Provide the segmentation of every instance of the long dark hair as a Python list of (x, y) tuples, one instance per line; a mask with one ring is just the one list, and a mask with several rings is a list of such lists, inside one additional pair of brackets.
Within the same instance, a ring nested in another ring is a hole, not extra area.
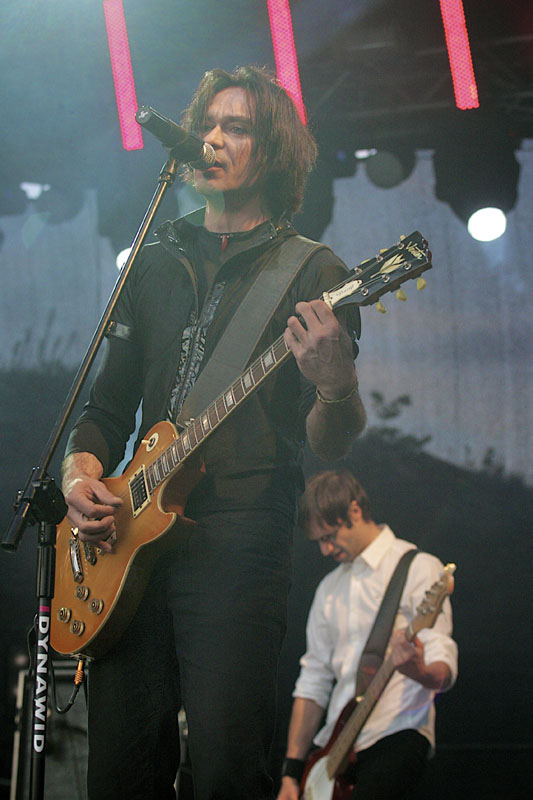
[[(250, 102), (250, 111), (253, 121), (254, 146), (252, 152), (253, 168), (264, 198), (270, 209), (277, 218), (284, 211), (290, 216), (301, 208), (307, 177), (316, 160), (317, 152), (316, 142), (306, 126), (301, 121), (294, 103), (277, 81), (266, 69), (254, 66), (237, 67), (232, 73), (216, 68), (205, 73), (183, 117), (183, 125), (188, 131), (198, 132), (202, 130), (210, 103), (216, 94), (226, 88), (239, 87), (246, 91)], [(185, 177), (190, 180), (191, 170), (185, 170)]]

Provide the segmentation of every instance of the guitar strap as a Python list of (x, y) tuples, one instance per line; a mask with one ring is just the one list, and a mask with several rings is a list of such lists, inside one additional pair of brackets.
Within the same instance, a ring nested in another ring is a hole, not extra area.
[(388, 585), (360, 660), (356, 676), (356, 698), (360, 698), (364, 694), (384, 659), (385, 651), (391, 635), (394, 622), (410, 565), (415, 556), (419, 551), (416, 547), (409, 550), (400, 558)]
[(178, 424), (184, 426), (191, 418), (195, 418), (227, 388), (244, 370), (270, 320), (298, 274), (314, 253), (321, 249), (328, 249), (326, 245), (320, 244), (297, 234), (282, 243), (270, 264), (259, 273), (226, 328), (209, 359), (186, 398), (177, 418)]

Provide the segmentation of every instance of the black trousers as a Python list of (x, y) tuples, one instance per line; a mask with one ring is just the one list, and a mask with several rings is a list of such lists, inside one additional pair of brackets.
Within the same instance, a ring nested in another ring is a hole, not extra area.
[(410, 800), (425, 770), (429, 745), (429, 741), (416, 730), (405, 730), (385, 737), (372, 746), (358, 753), (354, 767), (350, 777), (355, 780), (355, 789), (352, 800)]
[(178, 710), (184, 704), (188, 725), (188, 741), (196, 800), (264, 800), (272, 798), (272, 782), (266, 767), (274, 730), (277, 663), (286, 625), (286, 604), (289, 585), (292, 520), (281, 512), (215, 514), (200, 521), (196, 530), (185, 537), (172, 557), (160, 561), (134, 620), (122, 638), (109, 654), (89, 666), (89, 752), (88, 787), (90, 800), (165, 800), (175, 797), (173, 786), (179, 761)]

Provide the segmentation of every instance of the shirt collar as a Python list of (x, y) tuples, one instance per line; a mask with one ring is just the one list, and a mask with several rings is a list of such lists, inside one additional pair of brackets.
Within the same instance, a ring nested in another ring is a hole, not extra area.
[[(192, 243), (196, 236), (196, 228), (203, 225), (205, 214), (205, 207), (201, 207), (174, 221), (167, 220), (155, 231), (155, 235), (168, 250), (176, 255), (176, 249), (186, 255), (190, 255), (189, 251)], [(281, 234), (296, 233), (289, 219), (283, 213), (278, 221), (268, 220), (249, 232), (245, 232), (245, 237), (237, 249), (244, 251), (264, 244)]]
[(369, 567), (373, 570), (376, 570), (387, 552), (392, 545), (396, 537), (388, 525), (385, 524), (381, 526), (381, 531), (378, 535), (354, 560), (351, 565), (359, 572), (364, 567)]

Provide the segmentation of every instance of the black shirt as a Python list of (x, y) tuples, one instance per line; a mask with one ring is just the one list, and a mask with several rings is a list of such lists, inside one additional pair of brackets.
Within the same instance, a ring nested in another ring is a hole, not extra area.
[[(160, 243), (146, 246), (130, 273), (114, 316), (117, 324), (106, 351), (87, 404), (68, 441), (67, 452), (91, 451), (104, 464), (104, 474), (109, 474), (121, 460), (128, 437), (134, 428), (136, 410), (142, 398), (143, 416), (137, 444), (151, 426), (167, 417), (169, 402), (183, 350), (184, 335), (197, 325), (215, 290), (221, 293), (204, 341), (200, 367), (205, 364), (226, 325), (257, 274), (267, 264), (284, 239), (296, 233), (288, 223), (275, 227), (270, 221), (249, 232), (229, 239), (225, 250), (218, 252), (218, 237), (198, 226), (198, 214), (167, 224), (158, 230)], [(296, 490), (302, 480), (299, 457), (305, 434), (305, 419), (314, 402), (314, 387), (302, 377), (293, 358), (287, 361), (225, 422), (201, 446), (207, 474), (190, 496), (186, 513), (194, 518), (213, 511), (258, 508), (280, 508), (292, 514)], [(346, 266), (327, 248), (316, 253), (302, 270), (267, 327), (253, 357), (259, 355), (281, 335), (297, 301), (315, 299), (346, 277)], [(204, 270), (201, 260), (207, 256), (211, 268)], [(351, 327), (358, 328), (358, 314)]]

